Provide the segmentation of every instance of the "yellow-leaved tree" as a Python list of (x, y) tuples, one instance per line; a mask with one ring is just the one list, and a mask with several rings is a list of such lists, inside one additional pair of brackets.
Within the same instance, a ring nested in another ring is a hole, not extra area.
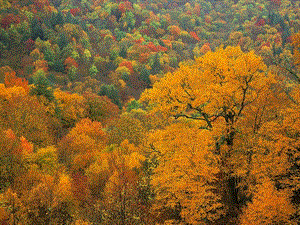
[(105, 147), (108, 139), (107, 134), (103, 130), (102, 123), (95, 121), (91, 121), (88, 117), (78, 122), (74, 128), (59, 142), (58, 147), (58, 152), (59, 160), (63, 162), (73, 170), (83, 169), (88, 167), (92, 161), (94, 156), (97, 152), (101, 152)]
[[(281, 184), (280, 188), (286, 188), (283, 177), (288, 177), (293, 163), (289, 162), (290, 153), (295, 158), (295, 152), (290, 151), (291, 147), (289, 142), (288, 133), (279, 126), (288, 118), (295, 114), (282, 113), (293, 108), (293, 99), (290, 95), (267, 69), (262, 59), (253, 52), (244, 52), (238, 47), (229, 47), (224, 48), (220, 47), (214, 52), (209, 52), (197, 59), (191, 64), (182, 64), (178, 70), (165, 76), (142, 94), (141, 101), (148, 103), (149, 111), (162, 113), (168, 118), (172, 118), (174, 122), (181, 124), (192, 121), (193, 128), (183, 127), (174, 131), (172, 125), (164, 136), (161, 130), (153, 138), (150, 134), (150, 143), (159, 156), (158, 166), (154, 171), (153, 180), (157, 194), (156, 205), (161, 208), (168, 206), (172, 196), (180, 214), (177, 220), (195, 224), (206, 224), (209, 220), (215, 224), (236, 224), (244, 206), (252, 197), (264, 179), (269, 179), (273, 182)], [(205, 173), (204, 179), (191, 179), (193, 185), (186, 186), (182, 185), (189, 180), (182, 175), (177, 174), (180, 167), (190, 171), (186, 174), (199, 177), (204, 168), (198, 170), (197, 166), (205, 168), (209, 173)], [(209, 201), (205, 200), (205, 194), (199, 195), (188, 188), (200, 186), (207, 188), (216, 196)], [(202, 151), (210, 153), (217, 163), (214, 165), (207, 162), (207, 157)], [(199, 158), (192, 158), (195, 162), (189, 161), (190, 153), (197, 154)], [(168, 177), (179, 176), (170, 180), (175, 183), (169, 187)], [(219, 216), (209, 217), (212, 211), (220, 212)], [(294, 210), (287, 210), (287, 219), (293, 214)], [(171, 162), (168, 168), (162, 169), (165, 163)], [(178, 193), (184, 193), (188, 196), (181, 195), (178, 199)], [(205, 182), (211, 183), (212, 189), (208, 186)], [(287, 197), (286, 202), (291, 201)]]
[(290, 219), (291, 212), (294, 212), (295, 210), (293, 206), (289, 200), (289, 194), (283, 191), (278, 191), (275, 187), (270, 180), (265, 180), (262, 184), (258, 185), (257, 190), (254, 195), (253, 201), (249, 204), (241, 218), (240, 225), (264, 224), (297, 224), (292, 222)]
[(22, 87), (15, 86), (11, 87), (6, 87), (2, 84), (0, 84), (0, 127), (7, 129), (12, 129), (19, 136), (23, 136), (29, 141), (37, 145), (42, 146), (46, 146), (53, 143), (54, 139), (53, 128), (54, 120), (47, 113), (47, 108), (39, 102), (36, 96), (32, 96)]
[(172, 220), (181, 217), (184, 222), (190, 224), (201, 224), (205, 222), (212, 222), (220, 218), (224, 212), (223, 205), (221, 201), (221, 197), (217, 192), (215, 185), (217, 181), (217, 175), (220, 171), (218, 167), (218, 163), (219, 157), (214, 154), (214, 140), (211, 134), (208, 130), (200, 130), (195, 126), (178, 123), (169, 126), (162, 130), (158, 130), (150, 135), (149, 140), (152, 149), (156, 152), (159, 165), (155, 168), (152, 183), (155, 189), (156, 199), (157, 203), (154, 212), (165, 219)]
[(101, 202), (103, 214), (103, 224), (118, 224), (122, 225), (131, 224), (145, 224), (146, 207), (139, 198), (140, 194), (140, 187), (139, 182), (141, 174), (141, 170), (142, 164), (145, 159), (143, 155), (141, 155), (139, 148), (132, 144), (128, 140), (124, 140), (118, 147), (112, 147), (109, 158), (110, 172), (109, 171), (110, 176), (105, 184), (103, 196), (103, 201)]

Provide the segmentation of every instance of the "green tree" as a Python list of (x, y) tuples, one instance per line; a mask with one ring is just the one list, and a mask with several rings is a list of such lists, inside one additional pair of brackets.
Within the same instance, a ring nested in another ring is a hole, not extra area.
[(32, 76), (34, 86), (31, 88), (30, 93), (30, 94), (40, 96), (45, 96), (49, 101), (53, 101), (54, 100), (53, 89), (52, 89), (44, 71), (43, 70), (39, 70)]
[(151, 64), (151, 74), (154, 74), (152, 75), (158, 74), (161, 70), (160, 58), (159, 54), (157, 53), (156, 53), (153, 58)]
[(57, 43), (61, 50), (68, 45), (68, 41), (67, 37), (65, 33), (60, 33), (59, 40), (58, 38), (58, 43)]
[(147, 69), (145, 65), (143, 65), (140, 73), (140, 76), (139, 76), (142, 81), (143, 81), (148, 85), (152, 84), (151, 83), (149, 76), (150, 76), (151, 72)]
[(120, 97), (118, 89), (112, 84), (113, 85), (103, 85), (101, 88), (100, 92), (98, 94), (101, 96), (106, 96), (111, 99), (113, 103), (120, 107), (121, 107)]
[(30, 27), (31, 25), (31, 37), (34, 41), (35, 40), (39, 37), (41, 40), (45, 40), (46, 38), (44, 32), (44, 31), (41, 26), (41, 23), (36, 19), (35, 19), (31, 22)]
[(90, 76), (94, 78), (94, 76), (95, 78), (98, 72), (99, 72), (96, 66), (94, 64), (90, 67), (89, 72)]

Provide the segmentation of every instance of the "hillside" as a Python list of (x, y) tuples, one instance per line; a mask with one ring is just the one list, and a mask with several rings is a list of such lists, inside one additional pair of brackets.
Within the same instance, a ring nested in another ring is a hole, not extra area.
[(102, 0), (0, 0), (0, 224), (24, 225), (28, 224), (41, 225), (68, 224), (72, 225), (109, 224), (131, 225), (144, 224), (209, 224), (219, 225), (228, 224), (300, 224), (300, 218), (300, 117), (300, 1), (280, 0)]

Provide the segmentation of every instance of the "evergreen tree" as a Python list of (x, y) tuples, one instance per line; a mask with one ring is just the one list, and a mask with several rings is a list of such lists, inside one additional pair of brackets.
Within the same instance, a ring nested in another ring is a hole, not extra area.
[(31, 24), (30, 27), (31, 25), (31, 32), (32, 30), (31, 37), (34, 41), (35, 40), (39, 37), (42, 40), (46, 40), (45, 37), (45, 35), (40, 23), (37, 19), (34, 19)]
[(61, 11), (59, 11), (56, 15), (56, 24), (63, 25), (64, 23), (64, 19), (63, 15)]
[(68, 40), (65, 34), (66, 33), (60, 33), (60, 36), (58, 42), (58, 46), (59, 46), (61, 50), (68, 45)]
[(63, 64), (60, 59), (55, 59), (55, 60), (54, 62), (50, 62), (49, 65), (49, 69), (57, 72), (65, 72), (65, 69)]
[(0, 56), (1, 56), (4, 50), (8, 48), (9, 44), (9, 36), (7, 32), (2, 28), (0, 28)]
[(122, 58), (126, 58), (127, 56), (127, 51), (125, 47), (123, 46), (121, 49), (121, 50), (119, 54)]
[(140, 79), (149, 85), (151, 84), (151, 82), (149, 78), (150, 72), (146, 67), (147, 66), (143, 65), (140, 73)]
[(99, 72), (96, 66), (94, 64), (90, 67), (89, 72), (90, 76), (92, 77), (96, 77), (97, 73)]
[(100, 92), (97, 94), (101, 96), (106, 96), (111, 99), (113, 103), (120, 107), (121, 107), (120, 100), (119, 92), (117, 88), (112, 84), (113, 85), (103, 85), (101, 88)]
[(160, 72), (161, 68), (161, 66), (159, 58), (159, 54), (157, 53), (156, 53), (153, 59), (153, 61), (151, 65), (151, 74), (158, 74)]
[(76, 24), (80, 24), (79, 23), (78, 19), (77, 19), (72, 15), (70, 11), (69, 11), (66, 16), (66, 23)]
[(57, 8), (61, 5), (62, 1), (63, 0), (51, 0), (52, 4)]

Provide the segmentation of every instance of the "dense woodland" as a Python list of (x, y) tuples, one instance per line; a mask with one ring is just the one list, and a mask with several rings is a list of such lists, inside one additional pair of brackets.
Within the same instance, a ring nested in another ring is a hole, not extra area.
[(0, 225), (160, 225), (164, 224), (197, 225), (284, 225), (300, 224), (300, 1), (291, 0), (43, 0), (0, 0)]

